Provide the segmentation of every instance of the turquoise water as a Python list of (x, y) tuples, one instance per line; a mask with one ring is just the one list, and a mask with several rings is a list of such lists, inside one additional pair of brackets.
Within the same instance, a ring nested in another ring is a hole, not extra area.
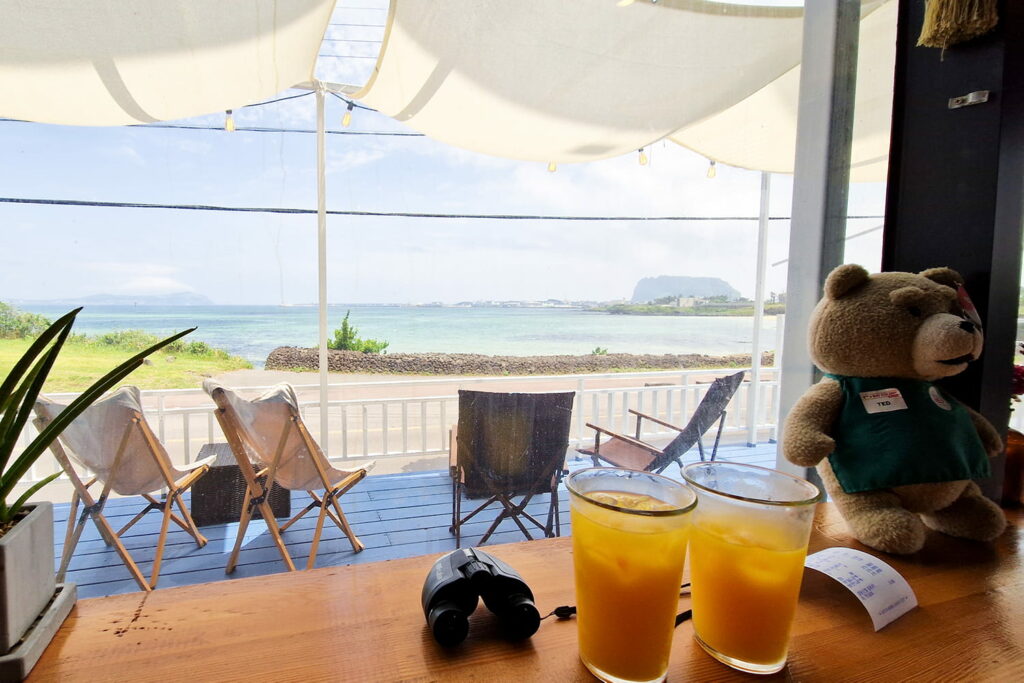
[[(388, 352), (434, 352), (521, 355), (587, 354), (599, 346), (613, 353), (704, 353), (713, 355), (750, 353), (753, 324), (750, 317), (617, 316), (574, 309), (526, 308), (441, 308), (397, 306), (333, 306), (329, 308), (328, 331), (339, 327), (346, 310), (351, 310), (350, 321), (358, 330), (359, 336), (390, 341)], [(199, 327), (188, 339), (201, 340), (245, 358), (261, 368), (269, 352), (279, 346), (315, 346), (318, 332), (318, 315), (316, 307), (242, 306), (87, 306), (78, 316), (74, 332), (92, 334), (124, 329), (141, 329), (161, 336), (193, 326)], [(761, 346), (768, 349), (775, 347), (775, 317), (765, 317)], [(55, 318), (67, 311), (69, 306), (21, 306), (20, 308)]]

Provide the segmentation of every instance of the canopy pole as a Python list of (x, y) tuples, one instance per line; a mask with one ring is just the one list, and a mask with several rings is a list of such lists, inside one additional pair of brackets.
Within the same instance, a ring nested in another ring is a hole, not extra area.
[[(761, 172), (760, 205), (758, 235), (752, 343), (751, 374), (748, 397), (748, 408), (747, 423), (748, 427), (747, 446), (752, 447), (757, 444), (758, 412), (760, 396), (761, 346), (761, 330), (763, 322), (767, 257), (767, 232), (769, 220), (770, 192), (770, 172)], [(776, 368), (781, 359), (776, 355)]]
[(796, 150), (786, 296), (787, 321), (784, 336), (785, 355), (780, 366), (780, 399), (782, 420), (775, 468), (806, 477), (815, 477), (814, 471), (791, 464), (784, 456), (785, 418), (805, 391), (820, 378), (811, 359), (807, 336), (811, 316), (829, 272), (842, 263), (845, 241), (861, 4), (860, 0), (820, 0), (805, 3)]
[(319, 315), (318, 358), (320, 393), (320, 444), (325, 456), (329, 454), (328, 387), (327, 304), (327, 269), (326, 246), (327, 231), (325, 165), (326, 150), (325, 143), (325, 94), (323, 86), (317, 81), (315, 93), (317, 110), (316, 142), (317, 146), (317, 180), (318, 210), (317, 214), (318, 236), (318, 309)]

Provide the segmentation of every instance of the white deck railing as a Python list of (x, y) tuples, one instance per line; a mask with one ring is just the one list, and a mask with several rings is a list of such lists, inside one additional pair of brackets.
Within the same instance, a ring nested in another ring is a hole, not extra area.
[[(329, 442), (321, 445), (332, 460), (340, 463), (363, 459), (435, 457), (448, 454), (449, 427), (457, 421), (459, 388), (475, 388), (511, 391), (575, 391), (570, 442), (574, 446), (592, 441), (593, 431), (585, 427), (587, 421), (635, 436), (635, 423), (627, 411), (632, 408), (679, 426), (685, 425), (713, 377), (733, 373), (735, 369), (573, 375), (455, 378), (342, 383), (330, 384), (326, 415), (329, 422)], [(146, 416), (176, 463), (192, 462), (204, 444), (225, 440), (213, 413), (213, 402), (199, 389), (142, 391)], [(778, 390), (776, 369), (763, 368), (759, 382), (760, 404), (752, 414), (748, 403), (751, 397), (749, 373), (730, 405), (723, 436), (734, 442), (775, 439)], [(319, 434), (320, 410), (317, 385), (295, 385), (304, 419), (314, 435)], [(55, 460), (46, 455), (37, 462), (25, 483), (37, 481), (60, 468)], [(642, 439), (666, 438), (676, 434), (655, 423), (645, 420)], [(239, 392), (253, 397), (269, 387), (239, 387)], [(36, 433), (29, 425), (21, 436), (23, 448)], [(51, 394), (52, 399), (65, 403), (76, 394)], [(746, 415), (756, 414), (756, 425), (747, 424)], [(343, 398), (354, 393), (365, 394), (355, 398)]]

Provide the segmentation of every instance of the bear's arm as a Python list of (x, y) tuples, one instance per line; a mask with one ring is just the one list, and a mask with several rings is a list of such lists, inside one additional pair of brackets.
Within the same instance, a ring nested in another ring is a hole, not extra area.
[(814, 467), (834, 450), (835, 442), (830, 433), (841, 408), (843, 397), (839, 383), (829, 378), (825, 378), (808, 389), (793, 408), (785, 422), (782, 446), (785, 458), (797, 466)]
[(989, 457), (996, 457), (1003, 451), (1003, 443), (997, 431), (987, 419), (979, 413), (967, 406), (964, 406), (974, 426)]

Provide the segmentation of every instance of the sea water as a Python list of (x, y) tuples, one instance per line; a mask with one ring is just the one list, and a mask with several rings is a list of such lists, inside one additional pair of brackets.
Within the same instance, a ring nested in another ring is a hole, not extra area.
[[(600, 347), (611, 353), (654, 354), (671, 353), (736, 354), (752, 352), (753, 318), (734, 316), (710, 317), (617, 315), (571, 308), (448, 307), (330, 305), (328, 317), (328, 337), (339, 327), (347, 310), (360, 337), (389, 341), (387, 352), (473, 353), (491, 355), (585, 355)], [(96, 334), (118, 330), (137, 329), (163, 336), (195, 325), (198, 329), (185, 339), (203, 341), (262, 367), (269, 352), (280, 346), (313, 347), (318, 342), (318, 309), (312, 306), (158, 306), (88, 305), (79, 314), (73, 330), (77, 333)], [(762, 349), (774, 349), (776, 316), (765, 316), (761, 339)], [(18, 308), (56, 318), (69, 310), (71, 306), (25, 305)]]

